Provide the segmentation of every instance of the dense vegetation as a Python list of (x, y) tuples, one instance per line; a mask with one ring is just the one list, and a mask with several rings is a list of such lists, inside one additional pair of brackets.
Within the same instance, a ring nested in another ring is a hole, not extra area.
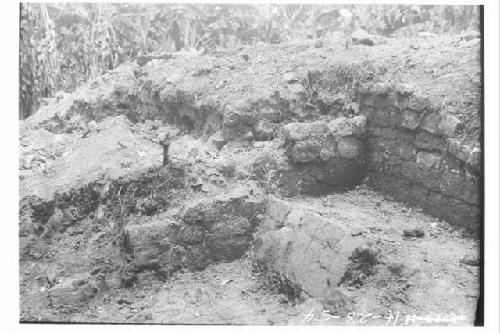
[(348, 33), (360, 27), (371, 33), (388, 34), (409, 24), (430, 20), (444, 32), (458, 32), (479, 24), (479, 8), (474, 6), (394, 5), (280, 5), (189, 4), (93, 3), (61, 3), (57, 4), (23, 3), (21, 7), (20, 36), (20, 69), (19, 73), (20, 87), (20, 117), (24, 118), (35, 112), (39, 106), (41, 98), (54, 96), (57, 91), (72, 91), (80, 84), (136, 56), (153, 52), (168, 52), (194, 49), (207, 53), (258, 42), (277, 43), (287, 41), (327, 36), (334, 31)]

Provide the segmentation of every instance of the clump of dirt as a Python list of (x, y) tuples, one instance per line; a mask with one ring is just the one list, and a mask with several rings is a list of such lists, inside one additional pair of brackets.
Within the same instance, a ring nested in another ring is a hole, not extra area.
[(365, 280), (372, 275), (375, 274), (375, 267), (379, 262), (378, 258), (380, 254), (381, 250), (376, 250), (371, 247), (365, 246), (354, 249), (352, 255), (348, 259), (351, 261), (347, 267), (344, 275), (341, 279), (339, 285), (343, 285), (354, 286), (358, 288), (363, 285)]

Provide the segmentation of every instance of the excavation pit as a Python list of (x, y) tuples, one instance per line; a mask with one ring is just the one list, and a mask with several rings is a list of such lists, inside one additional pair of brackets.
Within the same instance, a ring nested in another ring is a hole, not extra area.
[[(452, 36), (418, 39), (421, 47), (415, 50), (411, 41), (374, 45), (366, 56), (358, 55), (370, 47), (358, 45), (346, 51), (334, 43), (318, 49), (295, 43), (282, 49), (264, 45), (245, 49), (250, 64), (238, 54), (193, 57), (188, 63), (180, 57), (152, 60), (141, 66), (135, 62), (127, 63), (23, 122), (21, 130), (21, 208), (20, 212), (21, 316), (22, 321), (115, 321), (175, 323), (301, 323), (312, 307), (321, 314), (323, 308), (341, 316), (352, 311), (386, 314), (388, 308), (402, 313), (463, 310), (469, 325), (473, 320), (478, 294), (478, 268), (467, 258), (478, 256), (482, 175), (479, 119), (480, 83), (468, 78), (480, 70), (473, 45), (458, 49)], [(462, 76), (444, 88), (422, 60), (425, 56), (439, 65), (460, 54), (464, 61), (443, 68)], [(168, 165), (162, 167), (163, 153), (160, 138), (164, 132), (172, 133)], [(405, 230), (423, 229), (423, 237), (405, 237)], [(416, 74), (395, 64), (415, 63)], [(284, 64), (279, 74), (268, 67), (276, 61)], [(452, 104), (446, 97), (457, 96)], [(236, 69), (225, 71), (229, 63)]]

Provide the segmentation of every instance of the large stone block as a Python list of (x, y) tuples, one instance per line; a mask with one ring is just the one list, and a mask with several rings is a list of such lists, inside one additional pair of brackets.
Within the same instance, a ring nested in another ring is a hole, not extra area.
[(402, 126), (409, 129), (414, 130), (420, 125), (421, 117), (420, 113), (417, 112), (412, 110), (407, 109), (403, 111), (402, 122)]
[(338, 143), (338, 150), (340, 157), (348, 159), (353, 159), (359, 157), (361, 157), (364, 151), (364, 146), (363, 142), (359, 139), (352, 137), (346, 137), (341, 139)]
[[(174, 260), (171, 256), (171, 252), (177, 243), (193, 244), (195, 236), (190, 240), (187, 235), (190, 233), (195, 234), (196, 230), (187, 230), (180, 224), (173, 220), (167, 219), (158, 219), (152, 222), (140, 224), (130, 225), (125, 228), (124, 246), (126, 251), (132, 254), (135, 266), (141, 268), (157, 267), (161, 265), (171, 264)], [(183, 229), (181, 234), (178, 240), (178, 233)]]
[(432, 105), (428, 97), (416, 94), (412, 94), (408, 100), (408, 104), (405, 106), (412, 110), (419, 112), (424, 112), (422, 111), (431, 109)]
[(465, 173), (459, 174), (451, 172), (444, 172), (442, 176), (441, 188), (441, 192), (446, 195), (452, 197), (458, 198), (468, 203), (475, 205), (479, 205), (479, 197), (480, 193), (479, 188), (479, 179), (471, 175), (467, 176)]
[(416, 163), (421, 165), (429, 169), (438, 169), (440, 168), (441, 156), (440, 154), (424, 152), (418, 152), (416, 156)]
[(421, 123), (420, 126), (421, 129), (435, 135), (440, 134), (438, 129), (438, 125), (440, 122), (440, 115), (436, 112), (430, 112), (423, 118)]
[[(256, 235), (255, 247), (253, 253), (253, 259), (266, 264), (269, 269), (283, 274), (293, 283), (299, 285), (308, 295), (325, 300), (326, 295), (340, 283), (349, 263), (349, 257), (357, 247), (361, 246), (361, 241), (354, 238), (347, 233), (334, 221), (325, 218), (299, 207), (294, 207), (280, 199), (272, 198), (267, 201), (267, 208), (270, 213)], [(277, 210), (289, 212), (285, 214), (275, 214)]]
[(414, 143), (417, 148), (419, 148), (427, 150), (438, 150), (443, 151), (445, 148), (445, 144), (444, 140), (440, 137), (426, 131), (419, 131), (416, 136), (415, 139)]
[(463, 162), (466, 162), (469, 157), (472, 150), (472, 148), (466, 145), (462, 145), (459, 140), (450, 138), (446, 140), (447, 144), (447, 151)]
[(316, 122), (304, 123), (292, 123), (285, 125), (282, 129), (282, 135), (286, 141), (300, 141), (311, 138), (325, 138), (329, 133), (329, 129), (327, 123), (320, 121), (314, 121)]
[(438, 129), (441, 134), (447, 137), (453, 137), (456, 133), (461, 124), (461, 122), (457, 117), (450, 115), (443, 115), (438, 125)]
[(89, 280), (88, 274), (81, 274), (81, 275), (65, 280), (60, 283), (55, 285), (52, 289), (49, 290), (49, 300), (50, 298), (52, 308), (62, 312), (77, 312), (87, 305), (90, 300), (96, 295), (98, 291), (97, 284), (94, 282)]
[(366, 131), (366, 117), (361, 115), (362, 116), (356, 116), (352, 118), (340, 117), (333, 120), (328, 123), (328, 126), (332, 135), (336, 137), (353, 136), (360, 137), (364, 135)]
[(313, 140), (303, 140), (305, 141), (300, 141), (295, 144), (292, 148), (291, 155), (292, 161), (299, 163), (305, 163), (310, 162), (321, 156), (319, 155), (322, 148), (321, 142)]
[(241, 138), (245, 134), (252, 130), (254, 126), (256, 121), (250, 101), (245, 100), (241, 100), (226, 106), (224, 113), (222, 127), (222, 132), (225, 140), (236, 139)]
[(435, 210), (439, 210), (439, 215), (448, 221), (458, 226), (463, 227), (472, 232), (478, 232), (480, 228), (480, 217), (481, 207), (478, 205), (472, 205), (465, 202), (459, 199), (452, 197), (446, 196), (442, 196), (442, 201), (441, 199), (440, 206)]
[(392, 104), (382, 108), (376, 108), (369, 117), (367, 114), (367, 121), (370, 125), (382, 127), (389, 127), (396, 128), (400, 127), (402, 123), (402, 119), (403, 115), (400, 110), (392, 106)]
[[(437, 191), (441, 190), (440, 189), (441, 177), (441, 171), (433, 168), (428, 168), (426, 165), (413, 162), (403, 162), (401, 170), (403, 175), (409, 182), (414, 183), (418, 183), (429, 189)], [(432, 156), (428, 158), (432, 161)]]

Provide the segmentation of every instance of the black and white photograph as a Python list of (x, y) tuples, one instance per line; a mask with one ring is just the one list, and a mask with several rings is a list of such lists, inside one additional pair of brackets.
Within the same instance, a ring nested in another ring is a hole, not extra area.
[[(12, 224), (18, 268), (12, 267), (18, 287), (18, 326), (112, 324), (154, 325), (371, 326), (485, 326), (485, 298), (495, 296), (485, 283), (485, 266), (485, 235), (498, 228), (498, 222), (485, 213), (486, 184), (496, 179), (485, 177), (485, 114), (499, 112), (485, 107), (485, 72), (485, 11), (485, 5), (477, 2), (455, 4), (435, 3), (306, 3), (206, 2), (91, 2), (18, 2), (19, 25), (9, 33), (16, 34), (18, 66), (18, 97), (8, 112), (18, 119), (16, 149), (18, 195), (13, 189), (10, 194), (18, 205)], [(491, 252), (498, 259), (498, 237), (495, 242)], [(498, 92), (486, 97), (498, 99)]]

